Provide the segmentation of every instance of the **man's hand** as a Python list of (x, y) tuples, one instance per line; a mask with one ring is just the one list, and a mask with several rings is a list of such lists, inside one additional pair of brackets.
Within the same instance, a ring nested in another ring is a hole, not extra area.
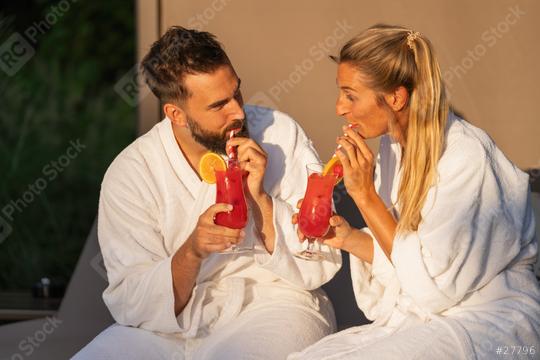
[(249, 138), (239, 137), (234, 137), (227, 142), (227, 148), (233, 146), (237, 147), (238, 160), (241, 168), (247, 172), (248, 172), (246, 183), (251, 198), (256, 201), (265, 195), (263, 183), (267, 162), (267, 155), (261, 147), (253, 140)]
[(203, 259), (207, 257), (212, 253), (222, 251), (228, 248), (233, 244), (237, 244), (244, 239), (245, 235), (244, 231), (240, 229), (234, 229), (214, 224), (214, 218), (217, 213), (226, 212), (232, 210), (232, 205), (220, 203), (211, 206), (200, 216), (196, 227), (188, 239), (189, 248), (190, 252), (198, 258)]
[(275, 231), (272, 220), (273, 218), (273, 202), (270, 196), (264, 190), (263, 184), (267, 161), (267, 155), (261, 147), (253, 140), (249, 138), (240, 137), (236, 137), (230, 139), (227, 143), (227, 149), (232, 146), (236, 146), (239, 165), (242, 169), (248, 173), (246, 181), (247, 194), (253, 205), (251, 208), (255, 223), (266, 249), (270, 253), (274, 252)]

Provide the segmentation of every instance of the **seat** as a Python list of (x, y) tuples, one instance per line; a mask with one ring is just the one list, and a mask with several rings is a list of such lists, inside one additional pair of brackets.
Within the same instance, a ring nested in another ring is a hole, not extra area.
[[(102, 299), (102, 293), (107, 285), (106, 273), (98, 244), (96, 221), (91, 230), (68, 287), (64, 298), (54, 320), (40, 319), (19, 322), (0, 326), (0, 359), (22, 359), (31, 355), (33, 359), (68, 359), (103, 330), (114, 322)], [(344, 252), (342, 268), (331, 281), (323, 286), (334, 305), (339, 330), (358, 325), (369, 323), (356, 305), (352, 288), (348, 258), (348, 254)], [(360, 227), (365, 226), (359, 212), (341, 184), (334, 190), (334, 199), (338, 213), (345, 217), (353, 226)]]
[(101, 295), (107, 284), (106, 275), (97, 239), (97, 227), (95, 222), (88, 237), (59, 309), (52, 321), (46, 318), (19, 322), (0, 326), (0, 359), (24, 359), (29, 356), (33, 359), (68, 359), (113, 322), (112, 318), (102, 299)]

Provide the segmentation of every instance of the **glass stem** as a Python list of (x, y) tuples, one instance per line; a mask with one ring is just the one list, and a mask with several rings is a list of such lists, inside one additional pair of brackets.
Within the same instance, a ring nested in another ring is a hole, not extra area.
[(314, 251), (314, 244), (316, 240), (314, 239), (309, 239), (308, 241), (308, 245), (306, 251), (309, 253), (313, 253)]

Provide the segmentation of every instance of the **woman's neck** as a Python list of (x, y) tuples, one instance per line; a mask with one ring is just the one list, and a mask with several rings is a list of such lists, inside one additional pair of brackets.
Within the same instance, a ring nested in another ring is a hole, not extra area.
[(392, 119), (390, 121), (389, 132), (393, 139), (401, 145), (402, 151), (405, 148), (407, 140), (408, 117), (408, 113), (407, 109), (397, 112), (391, 112)]

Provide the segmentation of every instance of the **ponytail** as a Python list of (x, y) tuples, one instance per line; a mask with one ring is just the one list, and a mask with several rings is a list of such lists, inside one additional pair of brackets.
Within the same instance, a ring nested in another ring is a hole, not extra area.
[[(416, 231), (422, 220), (421, 211), (430, 188), (437, 180), (437, 165), (444, 149), (445, 132), (448, 113), (448, 104), (445, 93), (440, 68), (429, 40), (419, 34), (402, 27), (385, 25), (375, 25), (351, 40), (342, 48), (338, 61), (352, 64), (360, 70), (367, 79), (367, 86), (381, 93), (390, 93), (401, 85), (409, 91), (408, 114), (408, 125), (401, 163), (401, 178), (398, 192), (397, 207), (400, 215), (396, 232)], [(395, 128), (395, 124), (390, 123), (389, 129)]]

